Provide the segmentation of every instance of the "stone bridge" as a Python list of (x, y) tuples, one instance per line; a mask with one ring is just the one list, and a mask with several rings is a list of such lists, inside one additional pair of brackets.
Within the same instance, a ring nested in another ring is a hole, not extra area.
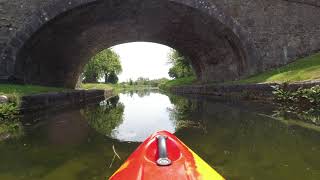
[(118, 44), (137, 41), (155, 42), (169, 46), (189, 57), (199, 80), (203, 82), (213, 82), (239, 79), (265, 70), (283, 65), (299, 57), (305, 56), (320, 50), (320, 1), (316, 0), (0, 0), (0, 78), (2, 82), (15, 82), (55, 86), (74, 87), (78, 77), (90, 57), (101, 50)]

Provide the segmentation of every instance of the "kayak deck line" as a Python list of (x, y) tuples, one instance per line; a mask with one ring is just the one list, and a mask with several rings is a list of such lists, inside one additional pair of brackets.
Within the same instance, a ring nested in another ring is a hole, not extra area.
[(158, 148), (158, 157), (157, 162), (156, 160), (157, 165), (162, 166), (167, 166), (171, 165), (171, 161), (168, 156), (167, 154), (167, 150), (166, 143), (167, 136), (159, 135), (157, 136)]
[(108, 180), (225, 180), (222, 176), (211, 167), (194, 152), (175, 136), (167, 131), (161, 131), (156, 133), (155, 133), (149, 137), (133, 152), (125, 162)]

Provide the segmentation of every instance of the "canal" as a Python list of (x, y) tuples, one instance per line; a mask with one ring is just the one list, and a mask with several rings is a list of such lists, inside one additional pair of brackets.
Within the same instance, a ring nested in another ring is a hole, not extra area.
[[(320, 180), (320, 128), (316, 125), (292, 120), (292, 116), (282, 116), (273, 105), (265, 103), (226, 100), (204, 97), (191, 97), (169, 96), (156, 91), (138, 91), (124, 93), (102, 102), (98, 105), (77, 109), (67, 110), (63, 112), (51, 113), (25, 117), (25, 121), (19, 137), (6, 140), (0, 142), (0, 180), (54, 180), (58, 179), (79, 180), (100, 180), (110, 176), (146, 137), (158, 130), (166, 130), (172, 132), (227, 179), (234, 180), (275, 180), (279, 179), (302, 180)], [(119, 154), (120, 159), (115, 155), (114, 150)]]

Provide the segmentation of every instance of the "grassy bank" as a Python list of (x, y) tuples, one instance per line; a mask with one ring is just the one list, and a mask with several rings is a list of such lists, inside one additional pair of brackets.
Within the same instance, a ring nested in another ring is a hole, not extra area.
[(279, 68), (269, 71), (241, 80), (232, 82), (233, 83), (239, 84), (256, 83), (285, 83), (285, 82), (289, 83), (301, 81), (320, 80), (320, 53), (318, 53), (311, 56), (304, 58), (299, 59), (294, 62)]
[(120, 92), (134, 90), (151, 89), (158, 88), (156, 87), (149, 86), (143, 85), (136, 85), (118, 84), (114, 84), (96, 83), (85, 83), (80, 86), (83, 89), (96, 89), (109, 90), (113, 90), (116, 94)]
[(196, 77), (192, 76), (193, 77), (187, 77), (171, 80), (164, 83), (160, 85), (160, 89), (167, 90), (171, 87), (178, 86), (186, 85), (190, 85), (196, 82)]
[(97, 89), (110, 90), (118, 88), (116, 86), (116, 85), (111, 84), (97, 83), (84, 83), (80, 85), (80, 88), (88, 90), (89, 89)]
[[(245, 79), (223, 83), (224, 84), (241, 84), (264, 83), (290, 83), (302, 81), (320, 80), (320, 52), (311, 56), (299, 59), (294, 62), (279, 68), (255, 75)], [(195, 77), (188, 77), (186, 78), (176, 79), (167, 82), (161, 85), (160, 88), (166, 90), (174, 86), (190, 85), (195, 83), (196, 81)], [(216, 85), (215, 83), (211, 85)]]
[(25, 85), (7, 84), (0, 84), (0, 95), (18, 95), (18, 96), (34, 94), (52, 92), (58, 92), (67, 91), (68, 89), (63, 88), (49, 87), (39, 86), (29, 85)]
[(42, 93), (53, 92), (59, 92), (66, 91), (69, 89), (50, 87), (28, 85), (4, 84), (0, 84), (0, 95), (4, 95), (9, 98), (7, 103), (0, 104), (0, 140), (7, 136), (14, 137), (18, 137), (22, 134), (23, 134), (21, 123), (19, 121), (19, 110), (20, 100), (22, 96), (27, 95)]

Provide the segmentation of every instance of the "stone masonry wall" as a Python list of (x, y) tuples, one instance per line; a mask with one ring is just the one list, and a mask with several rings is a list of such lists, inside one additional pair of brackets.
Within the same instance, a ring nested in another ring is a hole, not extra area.
[(20, 109), (22, 113), (33, 112), (38, 112), (46, 110), (59, 110), (67, 108), (75, 107), (79, 107), (84, 105), (95, 104), (100, 102), (112, 96), (112, 91), (98, 90), (73, 90), (75, 91), (62, 92), (46, 93), (33, 95), (23, 96), (21, 100), (21, 105)]
[[(256, 61), (261, 61), (261, 65), (258, 69), (254, 69), (251, 73), (262, 71), (285, 64), (299, 57), (307, 55), (320, 50), (320, 2), (317, 0), (170, 0), (185, 4), (201, 10), (209, 14), (213, 14), (217, 8), (223, 15), (232, 19), (237, 26), (230, 27), (234, 32), (238, 32), (240, 28), (248, 36), (244, 38), (239, 37), (241, 40), (250, 39), (255, 47), (252, 51), (256, 51)], [(58, 15), (75, 7), (96, 1), (97, 0), (0, 0), (0, 81), (7, 78), (14, 73), (15, 59), (18, 51), (29, 38), (44, 24)], [(227, 25), (228, 22), (221, 22)], [(111, 2), (116, 0), (107, 0)], [(224, 21), (221, 17), (220, 21)], [(220, 17), (215, 15), (215, 18)]]
[(320, 81), (311, 81), (309, 82), (303, 82), (287, 84), (268, 83), (266, 84), (254, 84), (232, 85), (195, 85), (185, 86), (173, 87), (169, 89), (172, 93), (184, 95), (198, 95), (217, 96), (233, 98), (257, 100), (274, 100), (273, 90), (272, 86), (279, 86), (283, 88), (288, 91), (296, 91), (300, 88), (307, 89), (305, 88), (310, 88), (315, 86), (320, 85)]
[(319, 8), (320, 2), (315, 0), (244, 0), (237, 1), (229, 0), (222, 1), (215, 1), (215, 3), (223, 9), (226, 14), (236, 19), (236, 21), (250, 33), (257, 48), (262, 62), (262, 70), (264, 70), (281, 65), (286, 64), (294, 59), (308, 55), (320, 50), (320, 6)]

